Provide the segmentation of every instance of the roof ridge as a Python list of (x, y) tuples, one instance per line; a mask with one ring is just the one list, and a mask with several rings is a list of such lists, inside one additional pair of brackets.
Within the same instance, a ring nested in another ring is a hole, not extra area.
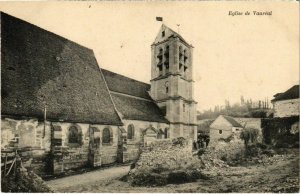
[(183, 40), (186, 44), (190, 45), (183, 37), (182, 35), (181, 35), (171, 28), (164, 24), (161, 24), (170, 30), (174, 35), (176, 35)]
[(124, 77), (125, 78), (129, 79), (133, 81), (141, 83), (146, 85), (150, 85), (150, 83), (148, 83), (134, 79), (126, 76), (112, 71), (102, 68), (101, 69), (110, 73), (113, 74)]
[(125, 96), (129, 98), (132, 98), (142, 100), (149, 102), (153, 102), (155, 101), (151, 100), (145, 98), (132, 95), (124, 93), (111, 90), (109, 91), (117, 95), (120, 95)]
[(235, 118), (227, 115), (220, 115), (222, 116), (231, 124), (232, 124), (233, 127), (242, 127), (240, 123), (234, 119)]
[[(111, 93), (108, 87), (105, 76), (104, 76), (100, 67), (98, 63), (98, 61), (97, 63), (98, 65), (98, 70), (99, 70), (102, 77), (104, 81), (105, 86), (109, 94), (110, 99), (113, 105), (114, 109), (118, 116), (122, 124), (124, 124), (122, 119), (121, 116), (121, 112), (117, 110), (116, 106), (113, 99), (111, 95)], [(96, 62), (97, 60), (96, 58)]]
[(275, 98), (271, 100), (271, 102), (283, 100), (286, 100), (299, 98), (299, 84), (297, 84), (293, 86), (283, 92), (275, 94), (274, 96)]

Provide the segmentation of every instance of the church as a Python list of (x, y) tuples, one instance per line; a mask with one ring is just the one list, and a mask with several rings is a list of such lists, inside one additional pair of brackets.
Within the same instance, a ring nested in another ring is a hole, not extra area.
[(180, 137), (195, 140), (197, 136), (196, 111), (197, 102), (193, 99), (193, 46), (186, 41), (182, 36), (163, 24), (160, 29), (151, 47), (151, 77), (150, 84), (141, 82), (125, 76), (103, 69), (98, 63), (92, 50), (46, 30), (22, 20), (1, 12), (1, 149), (16, 148), (31, 148), (33, 158), (31, 166), (38, 174), (58, 174), (70, 169), (74, 169), (88, 165), (93, 167), (109, 165), (118, 162), (122, 163), (132, 161), (138, 158), (141, 148), (161, 139)]

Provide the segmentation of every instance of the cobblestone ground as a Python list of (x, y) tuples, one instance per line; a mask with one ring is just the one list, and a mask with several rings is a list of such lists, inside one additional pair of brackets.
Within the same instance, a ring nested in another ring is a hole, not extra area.
[(231, 167), (222, 169), (221, 173), (217, 172), (213, 178), (208, 180), (200, 180), (196, 182), (176, 185), (171, 184), (163, 187), (132, 187), (127, 183), (119, 180), (119, 178), (125, 175), (129, 170), (129, 166), (117, 167), (95, 171), (84, 174), (67, 177), (49, 181), (47, 183), (57, 192), (294, 192), (299, 193), (299, 155), (298, 151), (292, 154), (282, 155), (277, 155), (271, 158), (272, 162), (268, 163), (263, 163), (255, 165), (251, 165), (246, 167)]

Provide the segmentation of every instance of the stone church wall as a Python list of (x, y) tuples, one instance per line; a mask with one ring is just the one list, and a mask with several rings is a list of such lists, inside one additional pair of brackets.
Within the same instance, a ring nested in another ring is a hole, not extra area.
[[(25, 148), (32, 148), (31, 152), (25, 154), (29, 157), (24, 157), (24, 161), (27, 162), (25, 158), (30, 160), (30, 168), (33, 168), (36, 173), (40, 175), (49, 174), (53, 173), (57, 174), (65, 171), (71, 169), (82, 167), (90, 164), (89, 158), (90, 150), (90, 139), (89, 128), (92, 127), (99, 129), (99, 137), (101, 143), (95, 151), (94, 160), (99, 162), (102, 165), (109, 164), (117, 162), (119, 129), (117, 126), (93, 125), (79, 123), (53, 122), (52, 123), (48, 122), (45, 123), (36, 119), (21, 119), (19, 120), (7, 118), (1, 118), (1, 149), (9, 149), (16, 148), (20, 149)], [(81, 143), (77, 145), (73, 143), (69, 143), (68, 135), (70, 126), (75, 126), (79, 129), (81, 137)], [(109, 128), (112, 136), (110, 144), (102, 144), (102, 134), (104, 128)]]
[[(36, 119), (19, 119), (1, 118), (1, 150), (6, 149), (10, 150), (12, 148), (17, 148), (20, 150), (28, 150), (26, 151), (19, 151), (18, 154), (24, 159), (25, 165), (29, 165), (34, 171), (40, 175), (44, 175), (46, 172), (47, 164), (43, 161), (45, 161), (50, 150), (50, 133), (46, 130), (44, 135), (44, 123), (40, 122)], [(6, 157), (7, 155), (3, 153), (0, 157)], [(27, 149), (31, 147), (33, 149)]]
[[(126, 152), (127, 157), (127, 161), (132, 161), (137, 159), (139, 155), (140, 151), (140, 148), (141, 144), (146, 143), (142, 138), (143, 138), (142, 134), (145, 130), (151, 126), (155, 128), (156, 129), (160, 129), (164, 130), (165, 128), (169, 128), (169, 125), (164, 123), (152, 122), (147, 121), (129, 120), (123, 120), (124, 124), (124, 128), (128, 133), (128, 127), (129, 125), (133, 125), (134, 127), (134, 135), (133, 139), (128, 139), (127, 137), (127, 154)], [(147, 142), (147, 137), (146, 140)]]
[[(53, 122), (48, 121), (45, 123), (36, 119), (28, 119), (18, 120), (7, 118), (3, 118), (1, 128), (1, 148), (14, 147), (30, 147), (36, 149), (29, 155), (33, 159), (30, 165), (38, 175), (53, 174), (59, 174), (71, 169), (81, 168), (88, 165), (97, 166), (106, 165), (118, 162), (123, 162), (134, 161), (139, 157), (140, 151), (140, 147), (155, 141), (159, 138), (164, 140), (165, 136), (164, 132), (166, 128), (169, 130), (168, 135), (171, 136), (171, 133), (169, 124), (163, 123), (145, 121), (129, 120), (124, 120), (124, 126), (121, 126), (126, 130), (125, 139), (130, 124), (134, 127), (134, 135), (132, 139), (127, 138), (125, 142), (126, 150), (122, 148), (123, 144), (120, 138), (122, 133), (119, 126), (93, 125), (81, 123)], [(69, 142), (70, 127), (77, 127), (80, 139), (79, 143)], [(100, 138), (100, 143), (91, 151), (91, 145), (92, 139), (90, 128), (98, 129), (92, 138)], [(108, 143), (103, 143), (103, 131), (107, 127), (111, 133), (111, 141)], [(152, 129), (156, 130), (147, 130), (147, 133), (145, 134), (146, 129)], [(180, 136), (180, 131), (178, 135)]]

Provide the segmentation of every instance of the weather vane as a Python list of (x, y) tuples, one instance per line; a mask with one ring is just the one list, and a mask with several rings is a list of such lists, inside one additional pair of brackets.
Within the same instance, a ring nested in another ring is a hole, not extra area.
[(177, 26), (178, 33), (179, 35), (180, 25), (181, 24), (176, 24)]

